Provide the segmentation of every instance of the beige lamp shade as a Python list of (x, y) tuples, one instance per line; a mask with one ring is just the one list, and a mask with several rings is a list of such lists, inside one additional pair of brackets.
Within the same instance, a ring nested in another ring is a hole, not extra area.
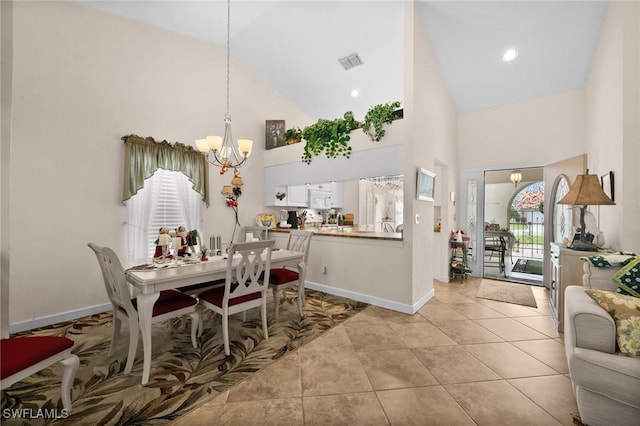
[(251, 153), (252, 149), (253, 141), (249, 139), (238, 139), (238, 146), (239, 150), (242, 155), (246, 155), (246, 157), (249, 157)]
[(220, 136), (207, 136), (206, 140), (211, 150), (217, 150), (219, 151), (222, 146), (223, 140), (224, 139)]
[(610, 199), (604, 192), (600, 184), (598, 176), (594, 174), (588, 174), (588, 169), (585, 175), (577, 175), (576, 179), (569, 191), (562, 199), (557, 202), (558, 204), (575, 205), (615, 205), (615, 202)]
[(195, 141), (196, 143), (197, 149), (201, 152), (205, 153), (209, 151), (210, 149), (209, 145), (206, 139), (199, 139)]
[(241, 186), (243, 185), (243, 181), (241, 176), (237, 174), (232, 178), (231, 184), (235, 186)]
[(222, 189), (222, 194), (225, 195), (233, 195), (233, 187), (230, 185), (224, 185)]

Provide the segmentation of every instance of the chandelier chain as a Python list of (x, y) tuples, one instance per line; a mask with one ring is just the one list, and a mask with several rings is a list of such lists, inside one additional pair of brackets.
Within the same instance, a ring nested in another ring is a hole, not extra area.
[(226, 113), (225, 118), (230, 118), (230, 57), (230, 0), (228, 0), (227, 3), (227, 56), (226, 61), (227, 59), (226, 78)]

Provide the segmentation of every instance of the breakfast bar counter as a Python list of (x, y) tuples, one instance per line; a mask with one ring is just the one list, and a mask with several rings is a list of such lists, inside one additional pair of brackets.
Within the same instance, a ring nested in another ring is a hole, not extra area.
[[(306, 227), (302, 230), (312, 231), (314, 235), (325, 236), (331, 236), (345, 238), (374, 239), (377, 240), (382, 240), (403, 241), (402, 233), (363, 231), (350, 227), (340, 227), (337, 229), (333, 226), (331, 227), (318, 228), (316, 227)], [(268, 232), (283, 233), (289, 233), (293, 228), (277, 228), (270, 228)]]

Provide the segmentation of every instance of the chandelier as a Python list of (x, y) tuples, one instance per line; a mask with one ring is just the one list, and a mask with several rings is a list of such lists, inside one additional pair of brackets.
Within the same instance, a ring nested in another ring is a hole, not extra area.
[(231, 116), (229, 111), (230, 63), (230, 0), (227, 0), (227, 43), (226, 47), (227, 53), (226, 62), (226, 113), (224, 119), (224, 136), (207, 136), (206, 139), (199, 139), (195, 141), (197, 148), (200, 152), (205, 153), (212, 151), (212, 155), (208, 156), (207, 161), (213, 165), (221, 168), (220, 174), (224, 174), (228, 168), (237, 168), (243, 166), (251, 153), (253, 141), (248, 139), (238, 139), (237, 144), (233, 141), (231, 129)]
[(520, 170), (515, 170), (511, 172), (510, 177), (511, 182), (516, 186), (522, 181), (522, 174)]

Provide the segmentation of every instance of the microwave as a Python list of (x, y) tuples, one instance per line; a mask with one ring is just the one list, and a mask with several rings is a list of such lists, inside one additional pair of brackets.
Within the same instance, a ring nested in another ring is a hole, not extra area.
[(309, 197), (309, 207), (315, 209), (327, 209), (331, 208), (333, 204), (332, 201), (331, 192), (327, 191), (315, 190), (310, 190)]

